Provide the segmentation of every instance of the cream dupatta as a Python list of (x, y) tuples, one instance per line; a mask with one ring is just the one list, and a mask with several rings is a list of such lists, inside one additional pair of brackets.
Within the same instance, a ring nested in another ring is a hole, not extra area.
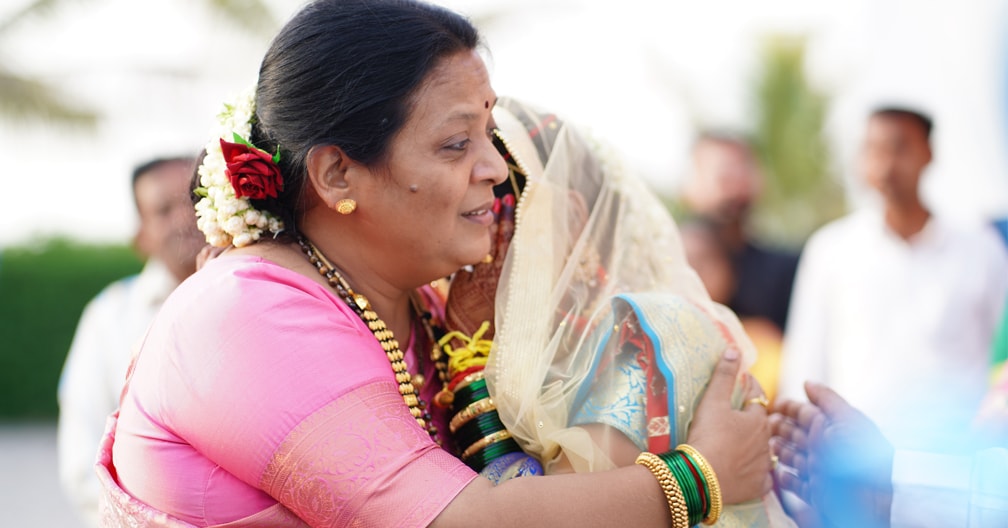
[[(485, 375), (502, 420), (525, 451), (541, 459), (546, 467), (563, 451), (575, 471), (599, 471), (615, 467), (606, 449), (574, 423), (604, 422), (623, 432), (643, 449), (657, 438), (669, 441), (662, 451), (685, 441), (692, 414), (719, 356), (731, 341), (742, 350), (746, 367), (754, 361), (755, 351), (732, 312), (712, 302), (694, 271), (687, 265), (676, 226), (665, 208), (643, 183), (623, 168), (604, 146), (570, 126), (515, 101), (502, 99), (494, 113), (501, 137), (514, 160), (528, 177), (515, 210), (515, 230), (497, 289), (494, 346)], [(726, 508), (717, 526), (793, 526), (772, 493), (762, 500)], [(646, 339), (655, 354), (645, 368), (621, 349), (621, 337), (629, 329)], [(650, 368), (669, 389), (659, 405), (672, 411), (663, 416), (648, 411), (646, 369)]]

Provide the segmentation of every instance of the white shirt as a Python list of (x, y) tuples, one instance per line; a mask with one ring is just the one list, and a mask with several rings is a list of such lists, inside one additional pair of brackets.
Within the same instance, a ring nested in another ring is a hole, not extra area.
[(972, 456), (955, 456), (897, 450), (894, 458), (893, 473), (893, 498), (891, 512), (891, 528), (951, 527), (988, 528), (1008, 526), (1008, 449), (995, 448), (977, 452)]
[(933, 217), (919, 233), (906, 242), (887, 228), (880, 213), (868, 211), (849, 215), (822, 228), (809, 239), (799, 263), (783, 351), (780, 394), (804, 400), (803, 381), (823, 381), (876, 422), (895, 446), (931, 450), (957, 437), (976, 412), (987, 387), (991, 343), (1008, 293), (1008, 253), (990, 228), (956, 226)]
[(82, 515), (93, 526), (98, 526), (98, 507), (99, 487), (94, 467), (97, 451), (107, 418), (118, 406), (119, 398), (132, 353), (167, 296), (177, 285), (177, 281), (162, 263), (150, 259), (140, 274), (119, 280), (107, 286), (86, 306), (80, 319), (62, 371), (58, 389), (59, 414), (58, 429), (58, 456), (60, 480), (64, 490)]

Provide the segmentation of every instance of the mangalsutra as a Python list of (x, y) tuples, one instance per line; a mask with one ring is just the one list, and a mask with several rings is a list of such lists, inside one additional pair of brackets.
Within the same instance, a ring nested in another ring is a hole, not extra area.
[(353, 291), (342, 275), (337, 270), (311, 242), (299, 233), (298, 242), (308, 259), (327, 280), (329, 284), (343, 300), (364, 322), (372, 332), (385, 352), (393, 370), (399, 391), (411, 414), (422, 428), (428, 431), (432, 438), (436, 438), (437, 431), (426, 408), (426, 404), (419, 397), (398, 342), (394, 337), (393, 333), (374, 311), (366, 297)]

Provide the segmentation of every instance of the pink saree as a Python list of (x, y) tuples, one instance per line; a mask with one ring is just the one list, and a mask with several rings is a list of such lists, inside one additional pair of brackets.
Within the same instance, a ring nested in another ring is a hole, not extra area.
[[(168, 527), (427, 526), (476, 474), (436, 444), (415, 422), (401, 399), (385, 354), (368, 329), (343, 302), (317, 283), (259, 258), (222, 257), (208, 264), (174, 293), (151, 328), (130, 375), (118, 415), (110, 418), (97, 466), (105, 493), (101, 510), (103, 526)], [(406, 353), (411, 369), (416, 373), (411, 344)], [(422, 396), (430, 401), (435, 384), (429, 384)], [(443, 416), (434, 415), (442, 431), (447, 429)]]

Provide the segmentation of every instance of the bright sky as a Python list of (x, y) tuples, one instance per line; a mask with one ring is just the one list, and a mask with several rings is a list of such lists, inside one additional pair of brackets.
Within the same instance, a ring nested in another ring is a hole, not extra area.
[[(808, 73), (819, 88), (833, 97), (828, 127), (843, 175), (852, 180), (850, 164), (866, 108), (879, 101), (908, 101), (931, 109), (937, 120), (935, 158), (925, 189), (936, 209), (960, 216), (1008, 215), (1008, 158), (1006, 150), (1004, 85), (1008, 20), (1003, 0), (763, 0), (714, 0), (708, 1), (602, 0), (450, 0), (443, 3), (472, 16), (481, 26), (491, 52), (491, 71), (498, 94), (522, 97), (589, 126), (615, 144), (658, 190), (670, 192), (685, 171), (685, 153), (696, 124), (751, 128), (749, 100), (759, 39), (777, 33), (809, 36)], [(211, 14), (199, 0), (140, 2), (133, 0), (67, 2), (50, 17), (30, 22), (0, 41), (0, 58), (15, 69), (47, 81), (69, 97), (104, 114), (96, 130), (84, 131), (8, 122), (0, 124), (5, 163), (2, 179), (8, 213), (0, 221), (0, 247), (53, 233), (100, 241), (127, 241), (135, 227), (128, 178), (133, 164), (159, 154), (194, 153), (202, 145), (222, 99), (253, 82), (269, 36), (251, 37)], [(287, 18), (301, 2), (273, 0), (278, 18)], [(0, 17), (13, 7), (0, 7)]]

